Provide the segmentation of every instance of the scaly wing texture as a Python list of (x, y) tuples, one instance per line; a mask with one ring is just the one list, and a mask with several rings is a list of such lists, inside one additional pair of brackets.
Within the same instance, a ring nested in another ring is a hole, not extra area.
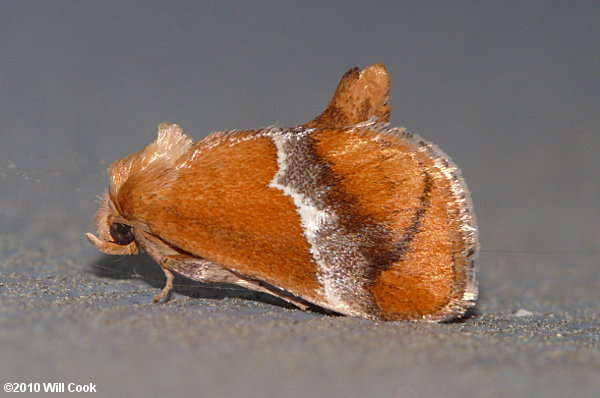
[(432, 320), (448, 318), (461, 313), (474, 303), (477, 293), (473, 272), (473, 260), (478, 248), (476, 226), (468, 190), (457, 168), (445, 153), (435, 146), (401, 129), (391, 129), (384, 126), (369, 128), (356, 127), (345, 132), (341, 140), (339, 131), (331, 130), (317, 131), (314, 136), (315, 147), (320, 159), (329, 164), (334, 175), (343, 176), (337, 180), (343, 191), (355, 200), (360, 214), (368, 217), (378, 225), (384, 225), (391, 236), (393, 248), (386, 260), (372, 262), (369, 277), (373, 279), (369, 290), (380, 311), (391, 319), (428, 315)]
[(304, 239), (298, 215), (292, 201), (277, 190), (269, 186), (278, 169), (276, 148), (270, 138), (261, 135), (260, 131), (216, 133), (197, 143), (175, 166), (134, 175), (121, 187), (118, 198), (124, 217), (145, 222), (151, 232), (174, 246), (194, 255), (221, 264), (225, 267), (283, 288), (315, 302), (320, 303), (315, 265), (311, 257), (308, 245)]
[[(320, 164), (327, 165), (326, 175), (330, 175), (331, 190), (326, 186), (313, 200), (329, 203), (327, 232), (315, 227), (314, 234), (319, 240), (321, 255), (314, 261), (319, 248), (307, 242), (301, 211), (291, 196), (274, 187), (273, 182), (281, 168), (273, 139), (278, 129), (217, 133), (198, 143), (172, 167), (132, 176), (120, 189), (119, 198), (124, 216), (133, 220), (144, 220), (150, 231), (179, 249), (250, 277), (262, 280), (320, 305), (349, 314), (373, 313), (376, 318), (393, 319), (428, 317), (433, 320), (444, 319), (463, 312), (474, 301), (476, 290), (472, 276), (470, 259), (476, 249), (476, 240), (468, 193), (458, 171), (445, 154), (436, 147), (401, 130), (375, 126), (369, 128), (361, 126), (344, 130), (326, 129), (298, 134), (298, 146), (290, 145), (288, 157), (301, 148), (309, 148)], [(317, 184), (327, 181), (301, 167), (293, 173), (307, 173), (295, 181)], [(325, 283), (338, 284), (340, 304), (336, 304), (327, 296)], [(281, 129), (293, 144), (298, 130)], [(344, 269), (353, 271), (344, 284)], [(334, 243), (323, 234), (337, 234)], [(341, 261), (351, 249), (352, 258)], [(322, 180), (310, 181), (311, 176)]]
[(390, 77), (383, 64), (379, 63), (369, 66), (361, 71), (357, 68), (350, 69), (342, 78), (331, 101), (326, 109), (317, 117), (303, 126), (309, 128), (343, 128), (375, 118), (377, 122), (388, 122), (391, 110), (387, 103), (390, 86)]
[(116, 162), (111, 169), (113, 178), (109, 195), (118, 213), (184, 254), (215, 263), (242, 275), (266, 282), (321, 306), (346, 314), (382, 319), (417, 319), (441, 320), (458, 316), (474, 303), (478, 291), (473, 276), (473, 260), (478, 248), (476, 227), (468, 190), (456, 166), (439, 148), (401, 129), (394, 129), (376, 121), (388, 121), (390, 109), (386, 102), (389, 90), (389, 76), (382, 64), (374, 64), (361, 71), (355, 68), (344, 75), (327, 109), (315, 119), (299, 127), (214, 133), (193, 145), (177, 125), (161, 125), (157, 141), (135, 154)]

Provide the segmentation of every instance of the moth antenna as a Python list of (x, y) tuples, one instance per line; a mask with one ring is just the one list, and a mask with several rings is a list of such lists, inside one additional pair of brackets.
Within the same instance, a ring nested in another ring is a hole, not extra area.
[(342, 128), (374, 119), (378, 122), (388, 122), (391, 108), (387, 103), (389, 97), (390, 83), (390, 77), (383, 63), (377, 63), (367, 67), (361, 71), (356, 67), (351, 69), (344, 74), (328, 106), (321, 114), (311, 121), (303, 125), (308, 128)]
[(109, 241), (102, 240), (90, 233), (86, 233), (86, 237), (88, 241), (92, 244), (100, 251), (107, 254), (116, 255), (123, 255), (138, 254), (137, 247), (133, 245), (129, 245), (125, 246)]

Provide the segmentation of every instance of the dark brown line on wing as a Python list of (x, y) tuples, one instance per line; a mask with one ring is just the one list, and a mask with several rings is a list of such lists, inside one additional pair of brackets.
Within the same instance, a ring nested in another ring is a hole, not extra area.
[(363, 270), (363, 275), (371, 282), (384, 271), (390, 268), (408, 252), (411, 244), (415, 237), (420, 231), (419, 227), (426, 212), (430, 205), (430, 200), (433, 183), (432, 178), (423, 165), (419, 162), (423, 175), (424, 187), (419, 199), (419, 206), (415, 211), (410, 224), (406, 228), (400, 241), (394, 243), (391, 230), (361, 212), (360, 205), (355, 197), (343, 190), (340, 177), (334, 174), (329, 165), (317, 152), (315, 148), (314, 138), (310, 137), (310, 147), (311, 155), (317, 163), (323, 166), (317, 183), (331, 188), (322, 199), (327, 208), (335, 209), (341, 229), (344, 233), (351, 233), (358, 234), (363, 238), (355, 243), (359, 245), (359, 250), (369, 262), (368, 266)]
[(415, 237), (420, 231), (420, 227), (424, 216), (430, 205), (430, 200), (433, 183), (430, 175), (424, 170), (424, 187), (421, 195), (419, 199), (420, 206), (416, 210), (413, 216), (411, 224), (406, 228), (401, 240), (394, 244), (398, 254), (398, 258), (396, 261), (400, 260), (409, 250), (411, 244)]
[[(387, 251), (386, 255), (377, 258), (370, 274), (371, 281), (375, 282), (382, 272), (388, 270), (409, 252), (411, 244), (416, 236), (420, 231), (420, 227), (423, 219), (430, 205), (431, 192), (433, 187), (433, 182), (431, 176), (423, 169), (424, 181), (424, 185), (423, 190), (419, 198), (419, 206), (415, 211), (410, 224), (405, 229), (401, 239), (391, 244), (387, 243), (386, 246)], [(420, 163), (418, 164), (424, 169)]]
[(281, 184), (292, 187), (313, 200), (316, 207), (330, 214), (329, 222), (320, 227), (316, 234), (316, 244), (321, 248), (321, 260), (338, 272), (340, 280), (347, 280), (348, 284), (340, 288), (340, 296), (349, 303), (360, 307), (368, 313), (382, 315), (368, 287), (386, 270), (391, 268), (403, 256), (408, 252), (421, 224), (429, 205), (433, 182), (423, 165), (419, 165), (423, 176), (424, 186), (414, 213), (400, 241), (396, 241), (388, 223), (378, 222), (362, 209), (358, 198), (343, 188), (344, 176), (336, 174), (326, 157), (318, 153), (319, 138), (317, 129), (316, 134), (310, 134), (296, 141), (291, 141), (286, 144), (289, 162), (286, 174), (281, 177)]
[(346, 286), (347, 290), (342, 292), (342, 297), (356, 307), (361, 306), (366, 313), (375, 314), (380, 313), (369, 291), (365, 288), (372, 280), (372, 276), (378, 273), (373, 271), (395, 259), (392, 232), (362, 211), (357, 198), (343, 189), (343, 176), (338, 175), (333, 171), (330, 163), (317, 152), (318, 136), (308, 135), (304, 145), (297, 145), (294, 149), (303, 151), (303, 165), (296, 164), (288, 166), (288, 177), (281, 180), (283, 184), (293, 185), (294, 181), (289, 180), (304, 174), (304, 178), (297, 181), (307, 182), (303, 179), (309, 176), (309, 184), (303, 183), (299, 188), (314, 201), (317, 207), (331, 213), (335, 222), (318, 229), (317, 242), (324, 251), (322, 260), (339, 270), (340, 274), (352, 275), (351, 279), (356, 285)]
[[(392, 256), (387, 262), (383, 262), (377, 267), (373, 271), (371, 283), (375, 283), (379, 278), (382, 272), (388, 270), (404, 257), (410, 250), (410, 246), (417, 234), (421, 231), (420, 228), (422, 221), (430, 205), (431, 194), (433, 183), (431, 176), (423, 169), (424, 181), (424, 185), (423, 190), (419, 198), (419, 206), (416, 210), (409, 225), (405, 228), (404, 233), (401, 239), (393, 244), (393, 248), (390, 253)], [(380, 315), (382, 312), (375, 301), (374, 303)], [(419, 166), (424, 169), (423, 165), (419, 162)], [(395, 286), (386, 285), (391, 288)]]
[(310, 146), (312, 154), (318, 163), (323, 165), (318, 183), (330, 188), (322, 199), (326, 207), (335, 210), (341, 230), (345, 233), (355, 234), (362, 239), (358, 242), (360, 251), (368, 259), (375, 259), (378, 264), (384, 259), (391, 259), (388, 253), (392, 243), (392, 233), (383, 225), (377, 222), (369, 216), (362, 213), (357, 198), (343, 189), (341, 181), (342, 177), (337, 176), (333, 171), (327, 161), (320, 156), (316, 150), (313, 137), (310, 137)]
[[(333, 209), (338, 217), (339, 232), (346, 234), (351, 234), (355, 236), (354, 242), (358, 247), (358, 251), (371, 263), (362, 270), (356, 270), (360, 273), (368, 272), (382, 262), (390, 259), (389, 252), (386, 248), (390, 248), (392, 243), (392, 235), (390, 231), (367, 215), (362, 213), (357, 199), (342, 188), (341, 177), (337, 176), (326, 161), (318, 155), (311, 138), (312, 148), (315, 157), (319, 163), (324, 165), (320, 183), (331, 188), (323, 198), (323, 202), (327, 208)], [(370, 275), (360, 275), (368, 278)]]

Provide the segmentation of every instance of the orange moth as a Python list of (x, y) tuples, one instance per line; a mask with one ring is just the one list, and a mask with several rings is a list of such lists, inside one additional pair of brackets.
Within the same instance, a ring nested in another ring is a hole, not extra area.
[(310, 122), (294, 127), (270, 127), (254, 130), (215, 132), (195, 143), (175, 124), (161, 123), (156, 140), (140, 151), (115, 162), (109, 168), (110, 184), (96, 214), (97, 235), (87, 234), (88, 240), (104, 253), (121, 255), (145, 252), (160, 264), (166, 276), (166, 284), (154, 301), (165, 298), (173, 286), (173, 272), (203, 282), (229, 283), (272, 294), (306, 310), (308, 303), (345, 315), (381, 320), (415, 320), (442, 321), (462, 316), (475, 303), (477, 292), (473, 265), (478, 249), (477, 228), (469, 192), (457, 167), (440, 148), (401, 128), (390, 127), (388, 99), (390, 78), (383, 64), (374, 64), (361, 71), (355, 68), (345, 74), (325, 111)]

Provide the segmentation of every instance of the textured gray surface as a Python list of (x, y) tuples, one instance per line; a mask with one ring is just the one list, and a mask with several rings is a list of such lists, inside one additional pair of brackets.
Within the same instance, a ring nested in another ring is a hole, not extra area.
[[(449, 397), (592, 397), (600, 394), (600, 187), (598, 182), (600, 139), (600, 53), (600, 8), (592, 2), (573, 2), (560, 6), (538, 3), (466, 4), (344, 7), (341, 3), (326, 5), (296, 3), (198, 6), (190, 3), (0, 2), (0, 287), (0, 382), (94, 382), (101, 396), (212, 396)], [(297, 311), (271, 298), (243, 291), (203, 286), (179, 279), (171, 302), (153, 306), (151, 299), (162, 285), (161, 271), (146, 257), (114, 258), (100, 255), (84, 240), (84, 232), (91, 231), (96, 196), (106, 188), (106, 164), (143, 146), (154, 138), (156, 125), (165, 120), (179, 123), (196, 139), (213, 130), (300, 123), (322, 111), (343, 71), (354, 65), (363, 66), (383, 60), (392, 74), (392, 123), (405, 126), (444, 148), (462, 168), (473, 195), (481, 229), (482, 255), (478, 263), (481, 298), (476, 312), (462, 322), (446, 324), (383, 323)], [(521, 308), (532, 314), (517, 317)]]

